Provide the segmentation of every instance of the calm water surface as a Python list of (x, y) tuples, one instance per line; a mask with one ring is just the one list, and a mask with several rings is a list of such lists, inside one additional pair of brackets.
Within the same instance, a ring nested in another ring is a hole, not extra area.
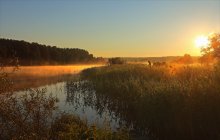
[[(57, 112), (64, 112), (73, 114), (79, 116), (82, 120), (86, 120), (90, 125), (95, 124), (100, 127), (108, 125), (113, 129), (117, 129), (119, 126), (120, 121), (119, 119), (115, 117), (114, 113), (109, 111), (106, 107), (101, 107), (102, 109), (100, 110), (101, 103), (99, 107), (97, 105), (97, 100), (95, 92), (87, 89), (76, 88), (79, 83), (80, 82), (72, 81), (66, 81), (62, 82), (59, 82), (54, 84), (46, 85), (36, 88), (37, 89), (41, 89), (45, 88), (46, 90), (46, 95), (51, 95), (57, 97), (59, 101), (57, 104), (58, 108)], [(29, 92), (24, 90), (25, 91), (19, 91), (19, 94), (23, 94)]]

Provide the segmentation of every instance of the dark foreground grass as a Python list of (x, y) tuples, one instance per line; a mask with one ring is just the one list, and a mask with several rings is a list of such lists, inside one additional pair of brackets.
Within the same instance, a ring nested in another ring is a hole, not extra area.
[(10, 96), (0, 96), (1, 101), (0, 104), (0, 139), (3, 140), (129, 140), (129, 135), (126, 129), (120, 128), (122, 129), (112, 130), (108, 124), (108, 122), (101, 127), (97, 127), (98, 125), (94, 124), (92, 125), (87, 123), (87, 121), (82, 119), (76, 115), (58, 112), (56, 112), (56, 116), (53, 115), (57, 109), (56, 103), (58, 102), (57, 98), (53, 97), (52, 95), (48, 96), (45, 93), (47, 89), (38, 90), (30, 89), (32, 90), (28, 93), (18, 97)]
[(116, 65), (112, 66), (108, 66), (99, 68), (93, 68), (85, 70), (81, 74), (83, 79), (89, 80), (96, 91), (97, 97), (100, 97), (99, 101), (104, 104), (120, 118), (126, 122), (128, 126), (132, 126), (133, 130), (139, 135), (154, 139), (189, 139), (193, 140), (198, 139), (220, 139), (220, 70), (219, 66), (197, 66), (167, 67), (151, 67), (143, 65)]
[(51, 139), (60, 140), (128, 140), (129, 138), (129, 136), (126, 130), (122, 129), (115, 131), (112, 130), (107, 124), (101, 128), (96, 127), (95, 125), (89, 126), (86, 121), (81, 120), (79, 117), (73, 115), (67, 114), (63, 114), (63, 115), (55, 120), (51, 127)]

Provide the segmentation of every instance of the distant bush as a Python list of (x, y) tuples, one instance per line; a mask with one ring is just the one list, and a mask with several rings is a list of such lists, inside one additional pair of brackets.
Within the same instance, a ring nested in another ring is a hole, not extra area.
[(167, 63), (165, 62), (154, 62), (153, 65), (156, 66), (167, 66)]
[(118, 57), (114, 58), (109, 58), (109, 63), (110, 65), (119, 64), (125, 64), (125, 61), (121, 59), (123, 58)]
[(174, 62), (182, 64), (192, 64), (194, 61), (192, 56), (188, 54), (185, 54), (185, 55), (174, 61)]

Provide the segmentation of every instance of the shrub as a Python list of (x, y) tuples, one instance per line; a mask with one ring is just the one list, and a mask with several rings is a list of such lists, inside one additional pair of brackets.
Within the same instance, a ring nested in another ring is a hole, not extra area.
[(125, 64), (125, 61), (120, 58), (121, 57), (117, 57), (115, 58), (109, 58), (109, 63), (110, 65), (121, 64)]

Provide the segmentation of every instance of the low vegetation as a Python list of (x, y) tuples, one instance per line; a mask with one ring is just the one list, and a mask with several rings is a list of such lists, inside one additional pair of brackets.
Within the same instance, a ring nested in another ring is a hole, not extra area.
[(82, 121), (79, 117), (72, 115), (67, 114), (63, 114), (63, 115), (54, 121), (53, 125), (52, 126), (52, 135), (51, 135), (53, 139), (57, 139), (62, 140), (62, 139), (75, 140), (117, 140), (128, 140), (129, 138), (129, 136), (126, 130), (121, 129), (117, 131), (113, 131), (108, 125), (104, 126), (101, 128), (96, 127), (95, 125), (89, 126), (86, 121)]
[(108, 59), (109, 65), (121, 64), (125, 64), (126, 63), (124, 59), (123, 61), (123, 59), (119, 57), (114, 57), (116, 58), (110, 58)]
[(126, 122), (128, 126), (132, 126), (137, 135), (141, 135), (155, 139), (192, 139), (190, 140), (199, 139), (220, 139), (219, 131), (220, 129), (220, 113), (219, 109), (220, 103), (220, 64), (213, 67), (201, 66), (185, 66), (177, 67), (167, 66), (155, 67), (157, 66), (150, 67), (146, 65), (113, 65), (100, 68), (93, 68), (82, 71), (82, 78), (88, 80), (96, 91), (97, 96), (103, 99), (103, 104), (104, 104), (120, 118)]

